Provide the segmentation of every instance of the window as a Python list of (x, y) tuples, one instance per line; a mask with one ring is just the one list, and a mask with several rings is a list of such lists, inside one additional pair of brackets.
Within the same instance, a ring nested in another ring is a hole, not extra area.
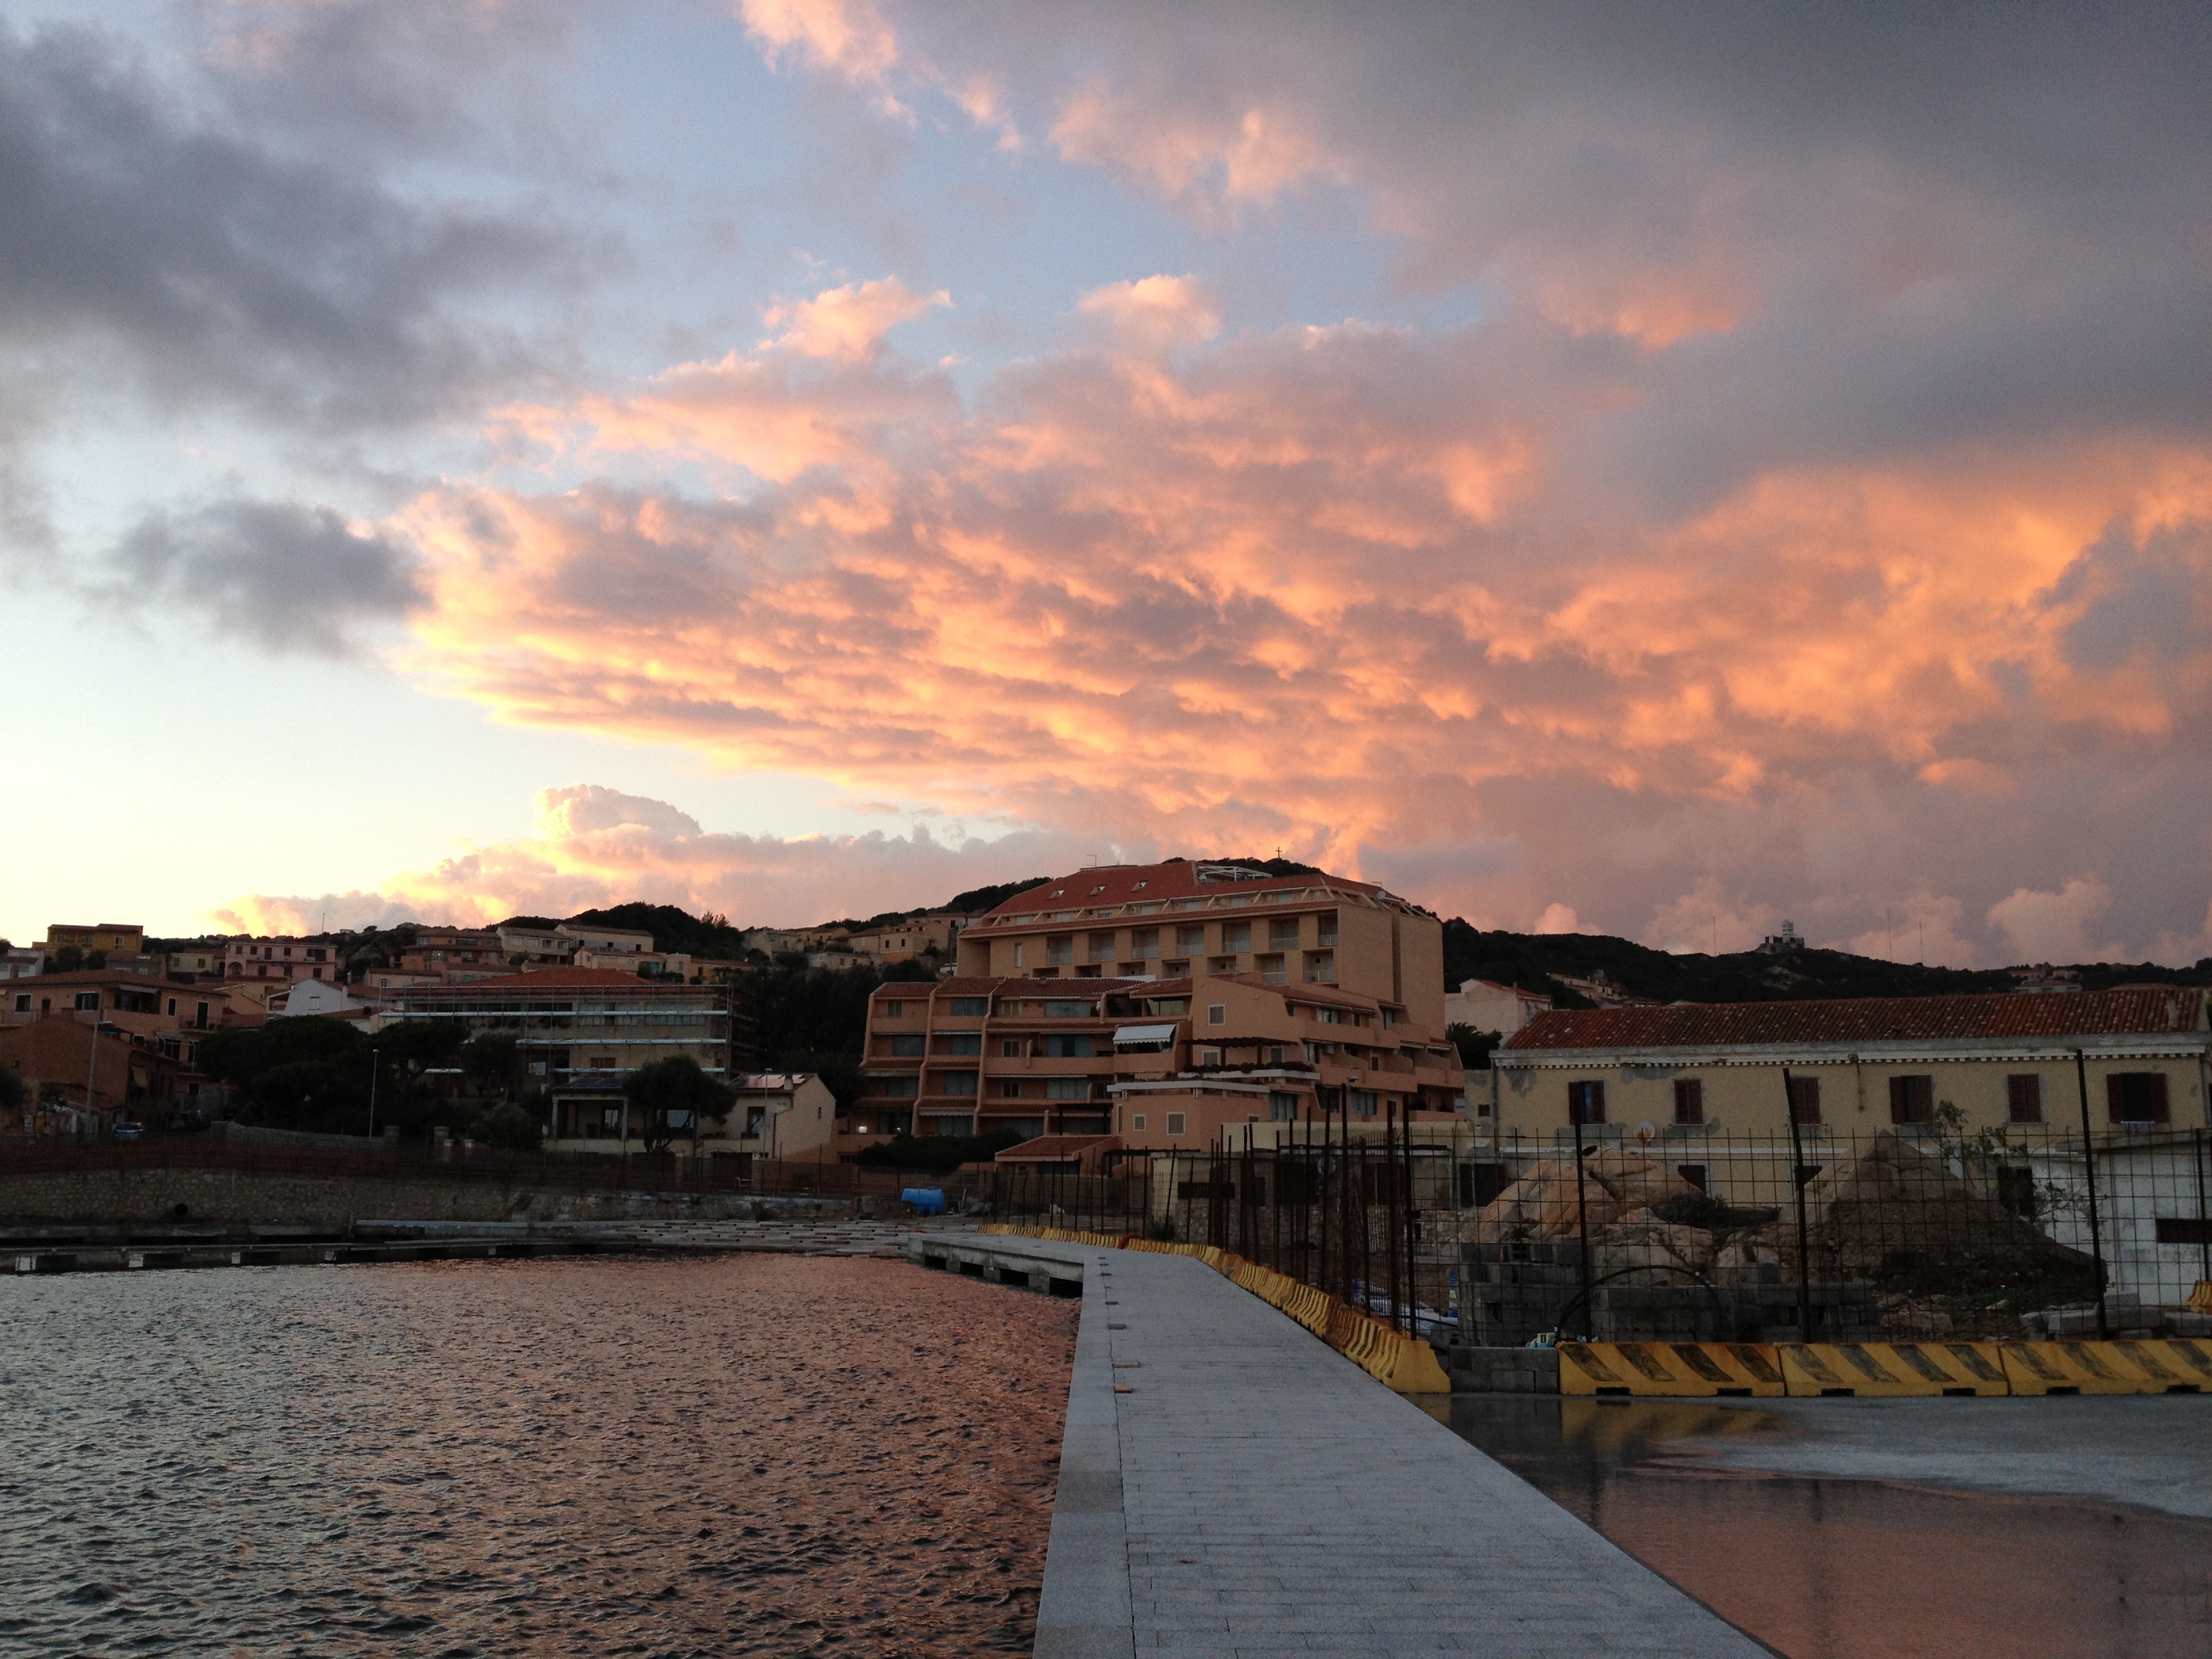
[(1901, 1125), (1932, 1123), (1934, 1117), (1934, 1079), (1931, 1074), (1892, 1076), (1888, 1080), (1891, 1121)]
[(32, 1004), (32, 997), (27, 994), (19, 994), (15, 1000), (15, 1012), (21, 1013), (29, 1012)]
[(1017, 1080), (1005, 1080), (1000, 1083), (999, 1091), (1001, 1097), (1009, 1098), (1019, 1098), (1021, 1094), (1021, 1084)]
[(589, 1063), (589, 1069), (605, 1071), (617, 1070), (619, 1064), (617, 1057), (610, 1055), (592, 1056)]
[(1002, 1039), (1000, 1053), (1003, 1058), (1018, 1058), (1022, 1056), (1023, 1047), (1021, 1040), (1017, 1038)]
[(1091, 933), (1088, 937), (1088, 960), (1094, 963), (1109, 962), (1115, 959), (1115, 935), (1109, 932)]
[(1072, 964), (1073, 961), (1073, 940), (1072, 935), (1048, 936), (1046, 942), (1047, 949), (1046, 960), (1048, 964)]
[(1226, 1005), (1207, 1005), (1206, 1023), (1210, 1025), (1222, 1025), (1226, 1024)]
[(901, 1075), (878, 1076), (871, 1078), (867, 1092), (874, 1096), (894, 1097), (915, 1097), (919, 1094), (919, 1075), (909, 1073)]
[(1046, 1080), (1045, 1098), (1057, 1101), (1081, 1101), (1091, 1098), (1091, 1080), (1084, 1078), (1053, 1078)]
[(1375, 1091), (1354, 1090), (1351, 1091), (1351, 1111), (1353, 1117), (1373, 1118), (1377, 1113), (1377, 1097)]
[(1015, 942), (1013, 956), (1013, 966), (1019, 968), (1024, 966), (1025, 947), (1023, 942)]
[(1218, 1048), (1206, 1048), (1197, 1050), (1197, 1063), (1201, 1066), (1218, 1066), (1222, 1064), (1222, 1050)]
[(1178, 953), (1188, 956), (1205, 954), (1206, 937), (1204, 927), (1179, 927), (1176, 931)]
[(2109, 1121), (2115, 1124), (2133, 1126), (2166, 1122), (2169, 1117), (2166, 1079), (2162, 1073), (2143, 1072), (2108, 1074), (2106, 1084)]
[(1271, 949), (1279, 950), (1295, 949), (1298, 945), (1299, 926), (1296, 918), (1273, 920), (1268, 926), (1268, 941)]
[(1264, 983), (1279, 985), (1287, 982), (1285, 959), (1282, 956), (1275, 954), (1265, 954), (1255, 958), (1255, 968), (1261, 976)]
[(75, 997), (75, 1008), (81, 1012), (97, 1012), (100, 1006), (98, 991), (77, 993)]
[(985, 1017), (989, 1013), (989, 1003), (988, 998), (952, 998), (950, 1003), (950, 1014), (954, 1017)]
[(1053, 1034), (1045, 1037), (1045, 1054), (1050, 1058), (1090, 1058), (1094, 1053), (1094, 1039), (1091, 1035)]
[(941, 1085), (938, 1092), (949, 1096), (974, 1096), (977, 1091), (979, 1074), (974, 1071), (946, 1072), (941, 1074)]
[(1251, 950), (1251, 928), (1249, 923), (1238, 923), (1232, 925), (1224, 924), (1222, 930), (1222, 949), (1224, 953), (1243, 953)]
[(890, 1000), (884, 1005), (884, 1017), (890, 1018), (900, 1018), (904, 1017), (904, 1006), (902, 1000)]
[(1789, 1079), (1787, 1097), (1791, 1121), (1802, 1126), (1817, 1126), (1822, 1122), (1820, 1080), (1817, 1077), (1796, 1076)]
[(1269, 1120), (1273, 1121), (1291, 1121), (1296, 1118), (1298, 1097), (1294, 1093), (1285, 1091), (1271, 1091), (1269, 1097)]
[(1170, 1112), (1165, 1115), (1166, 1132), (1170, 1136), (1181, 1136), (1186, 1133), (1187, 1114), (1181, 1112)]
[(1342, 1011), (1333, 1007), (1317, 1007), (1312, 1010), (1314, 1018), (1320, 1023), (1331, 1024), (1341, 1024), (1343, 1020)]
[(1595, 1080), (1577, 1080), (1568, 1084), (1568, 1113), (1570, 1123), (1587, 1125), (1603, 1124), (1606, 1121), (1606, 1090), (1604, 1082)]
[(2008, 1111), (2008, 1121), (2018, 1124), (2038, 1124), (2043, 1121), (2041, 1079), (2039, 1075), (2010, 1075), (2007, 1079)]
[(945, 1033), (944, 1053), (957, 1056), (980, 1056), (981, 1050), (981, 1039), (979, 1032)]
[(1684, 1182), (1699, 1192), (1705, 1192), (1708, 1188), (1708, 1177), (1707, 1166), (1702, 1164), (1677, 1165), (1677, 1173)]
[(1679, 1079), (1674, 1081), (1674, 1121), (1679, 1126), (1698, 1126), (1705, 1122), (1702, 1079)]
[(171, 998), (167, 1000), (167, 1014), (171, 1017), (176, 1016), (179, 1011), (179, 1003), (177, 999)]
[(1135, 930), (1131, 934), (1130, 959), (1144, 959), (1156, 957), (1159, 955), (1158, 942), (1159, 936), (1158, 928)]
[(1047, 1001), (1044, 1005), (1045, 1017), (1057, 1018), (1081, 1018), (1091, 1017), (1094, 1012), (1094, 1005), (1087, 1000), (1057, 1000)]
[(1142, 1132), (1147, 1128), (1147, 1115), (1142, 1113), (1133, 1114), (1130, 1120), (1133, 1131)]
[(921, 1035), (894, 1035), (890, 1039), (890, 1054), (895, 1057), (919, 1057), (924, 1054), (926, 1040)]
[(1182, 1015), (1188, 1012), (1188, 1000), (1182, 998), (1149, 999), (1146, 1004), (1146, 1012), (1154, 1016)]
[(2212, 1242), (2212, 1224), (2203, 1218), (2193, 1217), (2179, 1218), (2156, 1217), (2154, 1220), (2155, 1243), (2161, 1244), (2193, 1245), (2201, 1246)]

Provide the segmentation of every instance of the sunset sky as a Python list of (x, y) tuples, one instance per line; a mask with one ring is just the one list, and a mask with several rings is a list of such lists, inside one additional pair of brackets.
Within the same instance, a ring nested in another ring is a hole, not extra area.
[(505, 916), (645, 897), (768, 925), (866, 913), (1098, 860), (1283, 852), (1490, 927), (1614, 932), (1672, 950), (1744, 949), (1788, 916), (1815, 943), (1959, 966), (2212, 951), (2212, 11), (2187, 7), (909, 5), (842, 0), (54, 1), (0, 11), (0, 933), (22, 944), (54, 921), (137, 921), (166, 933)]

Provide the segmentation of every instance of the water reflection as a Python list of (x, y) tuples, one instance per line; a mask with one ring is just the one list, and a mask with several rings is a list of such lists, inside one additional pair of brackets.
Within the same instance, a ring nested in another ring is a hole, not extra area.
[(1716, 1611), (1794, 1659), (1955, 1659), (1960, 1655), (2069, 1659), (2200, 1659), (2212, 1650), (2212, 1522), (2144, 1512), (2118, 1503), (1970, 1493), (1882, 1481), (1779, 1476), (1744, 1470), (1741, 1455), (1718, 1469), (1705, 1449), (1723, 1443), (1740, 1452), (1801, 1433), (1800, 1419), (1776, 1411), (1680, 1402), (1461, 1395), (1437, 1410), (1453, 1429)]
[(696, 1261), (574, 1261), (105, 1275), (0, 1281), (0, 1652), (10, 1655), (239, 1654), (960, 1654), (1029, 1651), (1048, 1525), (1074, 1319), (1073, 1306), (890, 1262), (753, 1256)]

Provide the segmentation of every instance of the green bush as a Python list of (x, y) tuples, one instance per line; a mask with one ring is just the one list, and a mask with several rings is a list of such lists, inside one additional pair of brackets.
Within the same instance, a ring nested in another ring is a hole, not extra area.
[(506, 1102), (477, 1119), (471, 1128), (471, 1138), (490, 1147), (514, 1152), (534, 1152), (539, 1150), (544, 1131), (538, 1120), (517, 1104)]
[(870, 1146), (858, 1154), (855, 1162), (866, 1166), (933, 1174), (949, 1174), (965, 1163), (990, 1161), (998, 1152), (1021, 1142), (1023, 1137), (1008, 1130), (985, 1135), (915, 1137), (902, 1131), (888, 1141)]

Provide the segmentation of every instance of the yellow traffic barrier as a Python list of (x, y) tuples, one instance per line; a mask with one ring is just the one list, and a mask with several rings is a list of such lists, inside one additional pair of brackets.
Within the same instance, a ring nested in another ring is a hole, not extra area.
[(2212, 1279), (2201, 1279), (2197, 1281), (2184, 1304), (2188, 1310), (2199, 1314), (2212, 1314)]
[(1784, 1377), (1775, 1364), (1772, 1349), (1760, 1344), (1668, 1343), (1650, 1342), (1560, 1343), (1560, 1392), (1577, 1395), (1705, 1398), (1721, 1396), (1780, 1397), (1784, 1392)]
[(1787, 1343), (1779, 1346), (1781, 1369), (1790, 1396), (1923, 1397), (1946, 1395), (2002, 1395), (2009, 1392), (2007, 1373), (1994, 1343)]
[(1009, 1224), (988, 1224), (976, 1230), (986, 1234), (1028, 1237), (1106, 1249), (1134, 1249), (1194, 1257), (1295, 1320), (1396, 1393), (1449, 1393), (1450, 1382), (1428, 1340), (1409, 1334), (1332, 1295), (1218, 1248), (1055, 1229), (1023, 1229)]
[(2014, 1395), (2027, 1395), (2063, 1394), (2112, 1395), (2200, 1391), (2212, 1380), (2204, 1367), (2212, 1361), (2199, 1344), (2167, 1341), (2052, 1340), (2004, 1344), (2004, 1361)]

